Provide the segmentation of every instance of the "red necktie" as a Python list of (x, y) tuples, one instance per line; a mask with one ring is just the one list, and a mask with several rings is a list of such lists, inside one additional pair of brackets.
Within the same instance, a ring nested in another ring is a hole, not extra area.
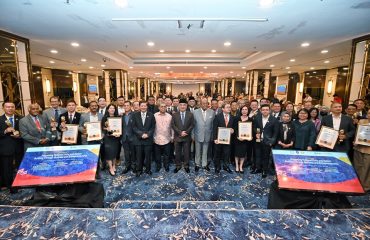
[(225, 125), (227, 128), (228, 122), (228, 115), (225, 115)]
[(38, 127), (39, 132), (41, 132), (41, 125), (38, 119), (37, 118), (36, 116), (35, 118), (35, 122), (37, 129)]

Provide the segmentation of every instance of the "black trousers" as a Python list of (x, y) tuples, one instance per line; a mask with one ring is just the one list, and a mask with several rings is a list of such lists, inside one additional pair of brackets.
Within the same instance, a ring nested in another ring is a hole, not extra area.
[(185, 168), (189, 168), (190, 151), (191, 141), (183, 141), (181, 142), (175, 142), (175, 160), (176, 168), (181, 168), (183, 161), (183, 164)]
[(214, 159), (215, 169), (221, 169), (221, 163), (224, 167), (228, 166), (230, 157), (230, 145), (222, 144), (215, 144), (215, 154)]
[(255, 144), (256, 160), (256, 168), (259, 169), (266, 171), (268, 170), (270, 156), (271, 154), (271, 146), (263, 143), (257, 143)]
[(143, 170), (143, 165), (145, 165), (146, 171), (150, 171), (151, 169), (151, 163), (152, 149), (152, 145), (135, 145), (136, 163), (136, 171), (138, 171), (142, 172)]
[(135, 160), (135, 150), (134, 146), (131, 141), (127, 140), (123, 142), (122, 141), (122, 145), (124, 150), (124, 166), (127, 168), (131, 168), (135, 170), (136, 163)]
[(163, 157), (163, 166), (166, 168), (170, 167), (169, 166), (169, 159), (171, 147), (169, 142), (168, 144), (163, 145), (159, 145), (155, 144), (154, 147), (155, 156), (156, 166), (157, 168), (161, 168), (162, 164), (161, 161), (162, 155)]
[(10, 155), (11, 156), (5, 156), (1, 155), (0, 158), (0, 187), (5, 187), (10, 188), (12, 184), (13, 180), (13, 164), (14, 156)]

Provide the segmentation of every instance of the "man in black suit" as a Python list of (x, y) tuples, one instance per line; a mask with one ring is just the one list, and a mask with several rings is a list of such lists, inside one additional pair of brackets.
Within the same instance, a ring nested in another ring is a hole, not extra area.
[(198, 107), (196, 105), (197, 103), (194, 97), (192, 96), (190, 96), (188, 100), (187, 112), (188, 111), (190, 111), (192, 114), (194, 110), (198, 109)]
[(275, 144), (277, 137), (279, 129), (278, 120), (277, 122), (276, 118), (270, 115), (270, 109), (269, 105), (265, 104), (261, 106), (260, 111), (261, 113), (256, 115), (253, 124), (253, 131), (255, 138), (255, 152), (256, 156), (255, 159), (256, 163), (255, 164), (256, 168), (251, 171), (252, 174), (262, 173), (262, 178), (267, 178), (267, 173), (271, 151), (272, 146)]
[[(11, 189), (11, 185), (13, 181), (13, 175), (14, 167), (18, 168), (23, 156), (23, 141), (20, 136), (19, 129), (19, 121), (21, 116), (15, 114), (15, 104), (7, 101), (2, 104), (5, 114), (0, 117), (0, 187), (9, 188), (11, 193), (17, 192), (13, 189)], [(15, 159), (16, 166), (13, 166), (13, 162)]]
[(230, 114), (231, 110), (231, 105), (227, 103), (223, 103), (221, 108), (222, 112), (215, 116), (213, 123), (213, 138), (215, 145), (215, 157), (214, 155), (215, 163), (215, 172), (219, 174), (221, 167), (221, 162), (223, 165), (223, 169), (231, 174), (232, 172), (228, 165), (230, 161), (229, 162), (230, 154), (230, 144), (219, 144), (217, 140), (218, 138), (218, 128), (221, 127), (231, 128), (231, 133), (233, 134), (234, 133), (234, 129), (237, 123), (236, 122), (236, 118)]
[(155, 104), (155, 100), (154, 96), (149, 96), (147, 100), (147, 111), (153, 114), (159, 111), (158, 105), (157, 107)]
[(151, 158), (153, 142), (153, 136), (155, 128), (155, 119), (153, 114), (148, 111), (148, 107), (147, 102), (141, 101), (139, 106), (140, 108), (140, 112), (135, 112), (132, 116), (132, 129), (134, 134), (133, 139), (133, 143), (135, 147), (135, 152), (137, 160), (136, 165), (136, 176), (139, 177), (143, 170), (143, 164), (145, 159), (146, 174), (152, 175), (151, 168)]
[(357, 107), (357, 111), (358, 115), (360, 118), (361, 119), (366, 119), (367, 117), (367, 112), (366, 107), (365, 100), (361, 99), (358, 99), (354, 101), (354, 103)]
[(329, 151), (344, 152), (348, 153), (352, 146), (350, 139), (354, 137), (355, 133), (355, 127), (353, 124), (352, 118), (342, 114), (342, 105), (334, 101), (331, 105), (331, 115), (326, 116), (322, 118), (321, 125), (332, 128), (340, 132), (339, 133), (338, 139), (335, 145), (333, 150), (325, 148), (322, 150)]
[[(194, 118), (192, 113), (187, 111), (187, 103), (185, 99), (180, 99), (179, 106), (178, 105), (179, 112), (174, 113), (172, 116), (172, 122), (171, 124), (174, 131), (175, 158), (176, 167), (173, 173), (177, 173), (181, 168), (182, 162), (185, 170), (188, 174), (190, 171), (189, 167), (190, 153), (191, 133), (194, 127)], [(183, 157), (183, 161), (182, 160), (182, 155)]]
[(279, 121), (281, 121), (281, 110), (282, 110), (280, 102), (274, 102), (272, 106), (272, 108), (271, 115), (277, 119)]
[[(81, 118), (81, 114), (77, 112), (76, 111), (76, 106), (77, 106), (76, 102), (72, 99), (73, 100), (68, 100), (66, 107), (67, 108), (67, 112), (64, 113), (59, 116), (58, 123), (58, 131), (61, 131), (62, 133), (67, 130), (66, 124), (70, 124), (79, 125), (80, 120)], [(77, 143), (74, 145), (80, 145), (82, 144), (81, 137), (81, 133), (78, 131)], [(61, 145), (70, 145), (72, 144), (61, 143)], [(63, 119), (64, 121), (61, 120)]]
[(132, 119), (133, 113), (131, 107), (131, 102), (129, 101), (125, 101), (124, 104), (124, 108), (125, 112), (122, 117), (122, 134), (121, 141), (124, 151), (124, 168), (121, 174), (125, 174), (132, 169), (133, 172), (135, 172), (136, 165), (135, 158), (135, 151), (134, 146), (132, 142), (133, 135), (132, 126)]

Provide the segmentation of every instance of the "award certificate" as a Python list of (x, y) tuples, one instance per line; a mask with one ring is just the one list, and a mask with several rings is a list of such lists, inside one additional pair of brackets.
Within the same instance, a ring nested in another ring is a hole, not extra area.
[(333, 149), (338, 139), (339, 132), (332, 128), (326, 127), (327, 126), (322, 126), (319, 133), (317, 138), (316, 143), (317, 144), (330, 149)]
[(218, 130), (218, 139), (217, 137), (218, 144), (230, 144), (231, 138), (231, 128), (229, 128), (219, 127)]
[(64, 143), (71, 144), (75, 144), (77, 143), (78, 131), (78, 125), (72, 124), (66, 124), (66, 131), (62, 132), (62, 137), (61, 142)]
[(357, 128), (357, 130), (355, 140), (355, 144), (364, 145), (366, 146), (370, 146), (370, 125), (368, 124), (359, 124)]
[(101, 140), (102, 138), (101, 123), (99, 122), (88, 122), (87, 124), (86, 122), (87, 137), (87, 141), (94, 141)]
[(252, 140), (252, 122), (239, 122), (238, 125), (238, 134), (239, 139), (245, 140), (249, 140), (248, 141)]
[(108, 124), (109, 128), (114, 135), (122, 135), (122, 118), (120, 117), (112, 117), (108, 118)]

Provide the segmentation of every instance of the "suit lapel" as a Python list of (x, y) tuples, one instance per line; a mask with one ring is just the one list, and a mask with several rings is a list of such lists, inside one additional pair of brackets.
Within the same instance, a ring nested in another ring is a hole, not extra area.
[(329, 127), (334, 128), (333, 122), (333, 118), (332, 114), (329, 118), (329, 122), (328, 123)]

